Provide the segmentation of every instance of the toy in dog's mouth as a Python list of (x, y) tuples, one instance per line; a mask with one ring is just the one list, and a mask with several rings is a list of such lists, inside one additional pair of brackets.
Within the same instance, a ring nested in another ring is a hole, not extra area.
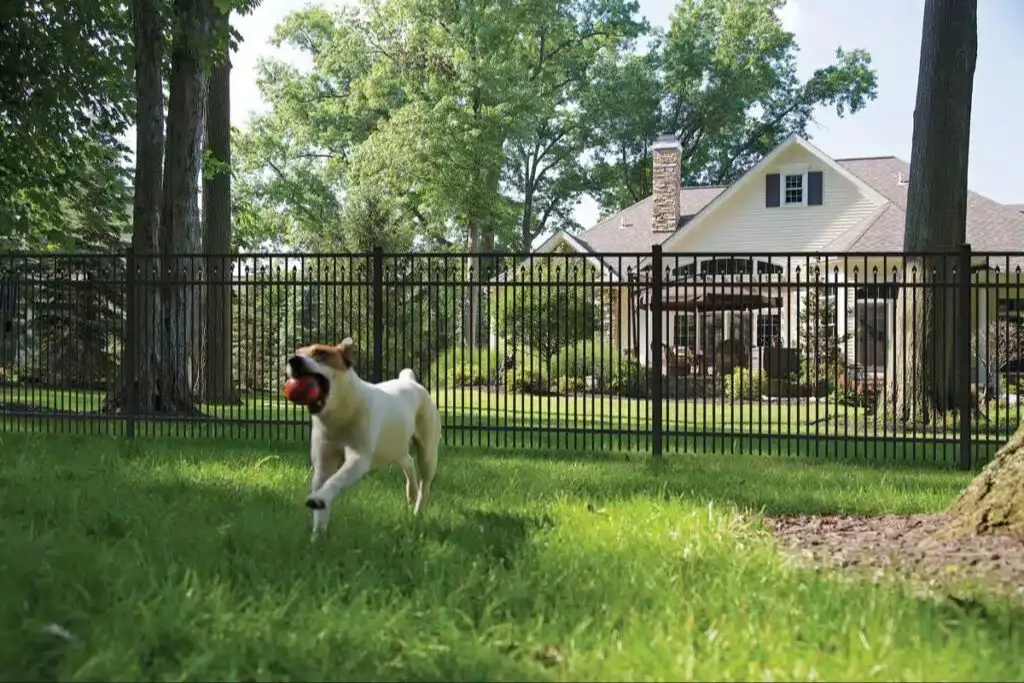
[(300, 372), (302, 373), (292, 375), (292, 379), (307, 382), (311, 379), (314, 380), (316, 388), (315, 397), (311, 400), (296, 400), (298, 397), (291, 399), (296, 402), (301, 403), (307, 407), (312, 414), (318, 413), (325, 407), (330, 388), (330, 383), (326, 376), (316, 372)]

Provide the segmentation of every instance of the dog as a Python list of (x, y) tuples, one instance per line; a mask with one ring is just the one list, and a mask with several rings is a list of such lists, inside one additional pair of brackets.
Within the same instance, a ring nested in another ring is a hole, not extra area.
[(311, 489), (305, 505), (312, 510), (313, 540), (326, 531), (331, 505), (337, 496), (354, 485), (370, 472), (394, 464), (400, 466), (406, 477), (406, 500), (417, 517), (424, 513), (437, 469), (441, 426), (440, 414), (428, 391), (419, 383), (412, 369), (403, 369), (397, 378), (376, 384), (364, 381), (355, 370), (356, 344), (350, 337), (336, 346), (316, 344), (298, 349), (286, 362), (286, 375), (290, 377), (313, 376), (321, 388), (317, 400), (308, 406), (311, 417), (310, 455), (312, 468)]

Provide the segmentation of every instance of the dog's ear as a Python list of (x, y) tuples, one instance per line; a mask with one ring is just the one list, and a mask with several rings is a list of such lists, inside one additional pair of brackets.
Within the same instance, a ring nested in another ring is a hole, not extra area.
[(346, 338), (337, 345), (337, 349), (343, 360), (348, 367), (354, 366), (358, 350), (356, 344), (352, 338)]

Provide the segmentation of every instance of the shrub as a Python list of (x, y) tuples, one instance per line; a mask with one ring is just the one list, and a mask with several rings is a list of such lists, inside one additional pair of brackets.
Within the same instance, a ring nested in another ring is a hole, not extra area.
[(423, 382), (439, 380), (443, 386), (453, 387), (486, 385), (491, 383), (502, 359), (493, 348), (473, 348), (462, 346), (454, 346), (447, 349), (435, 360), (431, 367), (427, 378), (420, 378)]
[(551, 358), (551, 374), (557, 377), (577, 377), (583, 382), (585, 377), (593, 377), (597, 390), (602, 390), (610, 384), (621, 362), (622, 353), (609, 344), (605, 343), (598, 339), (585, 339), (564, 347)]
[(835, 394), (835, 399), (838, 404), (859, 408), (874, 409), (883, 390), (883, 380), (869, 379), (856, 379), (844, 376), (839, 381)]
[(756, 399), (767, 393), (769, 384), (766, 374), (759, 370), (752, 371), (747, 368), (737, 367), (732, 372), (726, 385), (726, 391), (728, 396), (733, 399)]
[(564, 394), (569, 394), (586, 391), (586, 382), (584, 376), (572, 375), (562, 375), (558, 380), (555, 386), (557, 393)]
[(522, 364), (518, 363), (514, 369), (506, 377), (507, 385), (509, 389), (517, 392), (535, 394), (540, 395), (550, 393), (550, 389), (545, 368), (539, 363), (534, 364), (528, 362)]
[(621, 357), (606, 388), (609, 393), (628, 398), (642, 398), (649, 395), (649, 370), (633, 360)]

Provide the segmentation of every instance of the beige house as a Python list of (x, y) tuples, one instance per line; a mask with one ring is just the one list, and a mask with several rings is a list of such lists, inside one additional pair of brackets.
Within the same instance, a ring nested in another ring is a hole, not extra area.
[[(896, 157), (832, 158), (799, 136), (791, 136), (730, 187), (681, 187), (681, 145), (669, 134), (653, 144), (653, 195), (605, 219), (581, 234), (556, 233), (534, 251), (539, 254), (566, 250), (578, 252), (602, 270), (608, 341), (649, 363), (652, 320), (649, 313), (651, 289), (638, 283), (649, 282), (652, 247), (661, 244), (663, 255), (663, 339), (668, 349), (684, 347), (707, 360), (724, 340), (737, 340), (750, 350), (755, 361), (767, 346), (795, 346), (799, 311), (813, 293), (835, 297), (837, 332), (846, 339), (847, 362), (868, 372), (882, 368), (892, 347), (896, 284), (918, 276), (903, 270), (903, 235), (910, 166)], [(997, 316), (1020, 315), (1024, 308), (1024, 287), (1019, 276), (1021, 261), (1007, 252), (1024, 249), (1024, 207), (1003, 205), (972, 192), (968, 199), (967, 238), (975, 255), (972, 264), (974, 282), (990, 284), (972, 288), (972, 323), (978, 329)], [(804, 286), (816, 273), (820, 282)]]

